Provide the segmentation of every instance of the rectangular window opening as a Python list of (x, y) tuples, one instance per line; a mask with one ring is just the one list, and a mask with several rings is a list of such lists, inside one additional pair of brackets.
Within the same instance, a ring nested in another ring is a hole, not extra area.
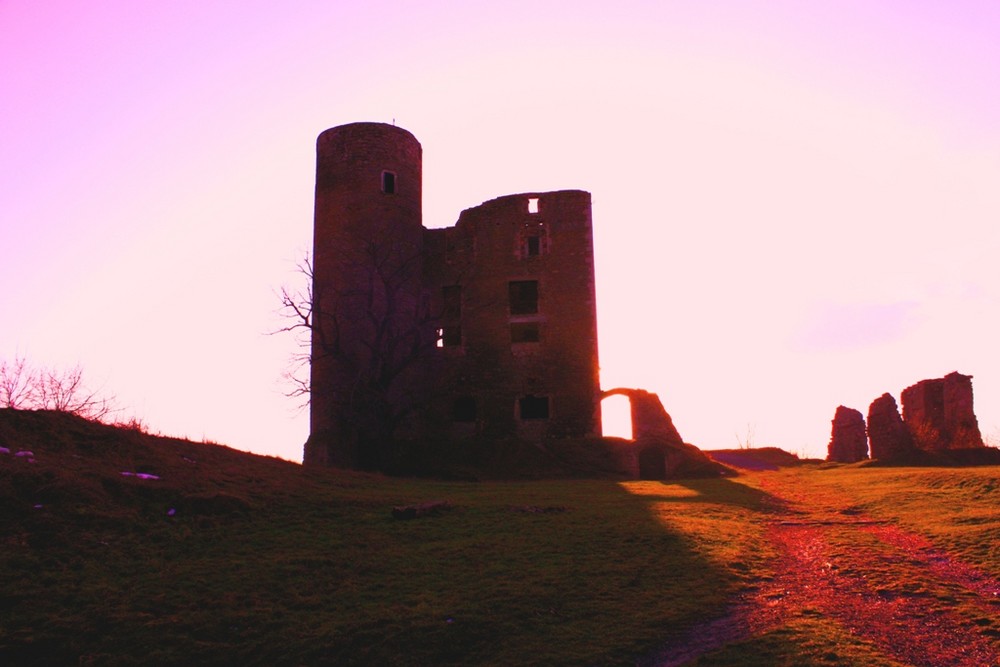
[(456, 347), (461, 346), (462, 342), (461, 331), (461, 327), (457, 325), (452, 326), (445, 326), (437, 329), (437, 337), (436, 346), (440, 348), (449, 347)]
[(528, 212), (531, 214), (537, 214), (539, 211), (539, 201), (538, 197), (528, 198)]
[(538, 343), (540, 340), (540, 327), (538, 322), (527, 322), (519, 323), (511, 323), (510, 327), (511, 339), (511, 343)]
[(519, 415), (521, 420), (541, 420), (548, 419), (550, 415), (549, 404), (549, 397), (545, 396), (526, 395), (518, 399), (519, 405)]
[(382, 171), (382, 191), (387, 194), (394, 194), (396, 190), (396, 174), (390, 171)]
[(515, 315), (534, 314), (538, 313), (538, 281), (511, 281), (509, 284), (509, 295), (510, 311), (511, 315)]
[(477, 405), (475, 397), (464, 395), (456, 398), (452, 407), (452, 420), (455, 422), (467, 423), (476, 421), (477, 417)]
[(539, 256), (541, 253), (541, 236), (528, 236), (526, 239), (526, 256)]

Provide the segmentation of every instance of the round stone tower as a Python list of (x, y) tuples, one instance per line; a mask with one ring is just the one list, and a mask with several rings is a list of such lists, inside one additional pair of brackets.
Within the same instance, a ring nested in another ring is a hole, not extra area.
[(356, 468), (379, 467), (378, 452), (369, 451), (372, 442), (392, 427), (386, 393), (403, 391), (398, 375), (386, 380), (405, 360), (398, 357), (421, 337), (421, 281), (423, 238), (421, 207), (422, 147), (410, 132), (389, 124), (361, 122), (328, 129), (318, 136), (313, 258), (313, 307), (311, 360), (311, 432), (304, 451), (304, 463)]

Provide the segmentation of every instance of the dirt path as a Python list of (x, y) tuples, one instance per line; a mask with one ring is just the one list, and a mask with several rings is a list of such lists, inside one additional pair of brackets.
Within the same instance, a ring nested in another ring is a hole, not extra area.
[(728, 644), (761, 635), (804, 613), (833, 620), (852, 634), (873, 644), (887, 657), (918, 667), (1000, 667), (1000, 639), (982, 634), (976, 621), (1000, 615), (1000, 581), (949, 557), (923, 537), (864, 515), (852, 506), (849, 498), (826, 493), (819, 499), (794, 487), (788, 475), (763, 473), (761, 487), (779, 501), (766, 533), (777, 554), (773, 567), (773, 577), (742, 593), (723, 616), (692, 629), (686, 637), (665, 647), (641, 664), (662, 667), (679, 666)]

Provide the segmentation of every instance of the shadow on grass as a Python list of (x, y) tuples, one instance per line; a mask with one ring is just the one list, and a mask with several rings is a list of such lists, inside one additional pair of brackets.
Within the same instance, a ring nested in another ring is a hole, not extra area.
[[(691, 480), (674, 484), (644, 483), (645, 495), (616, 482), (585, 480), (468, 483), (402, 480), (334, 471), (316, 471), (219, 448), (104, 433), (98, 448), (55, 432), (32, 440), (37, 463), (0, 458), (0, 519), (5, 527), (0, 565), (7, 574), (0, 602), (0, 663), (23, 665), (74, 664), (463, 664), (628, 664), (661, 644), (672, 633), (719, 613), (742, 582), (740, 571), (727, 565), (740, 541), (740, 524), (767, 504), (768, 496), (731, 479)], [(455, 509), (435, 517), (409, 521), (392, 520), (391, 507), (430, 500), (447, 500)], [(177, 500), (225, 493), (248, 499), (237, 511), (193, 512)], [(123, 478), (120, 471), (140, 460), (154, 463), (159, 480)], [(664, 520), (663, 505), (691, 519), (691, 525)]]

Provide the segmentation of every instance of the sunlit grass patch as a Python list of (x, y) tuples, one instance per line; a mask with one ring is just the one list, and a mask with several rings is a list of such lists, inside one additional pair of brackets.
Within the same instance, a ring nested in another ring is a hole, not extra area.
[(655, 498), (684, 499), (699, 497), (701, 493), (695, 489), (689, 488), (680, 484), (658, 481), (630, 481), (628, 482), (621, 482), (620, 486), (633, 495), (644, 496)]
[(771, 510), (766, 494), (737, 480), (723, 479), (704, 479), (673, 482), (628, 482), (621, 485), (631, 493), (650, 500), (649, 511), (656, 519), (671, 531), (684, 536), (687, 544), (706, 561), (738, 580), (753, 580), (769, 576), (767, 561), (775, 554), (764, 535), (766, 514)]
[(846, 466), (814, 471), (802, 482), (811, 484), (818, 495), (832, 493), (848, 497), (867, 513), (927, 537), (938, 547), (980, 569), (1000, 578), (1000, 467), (948, 468), (885, 468)]

